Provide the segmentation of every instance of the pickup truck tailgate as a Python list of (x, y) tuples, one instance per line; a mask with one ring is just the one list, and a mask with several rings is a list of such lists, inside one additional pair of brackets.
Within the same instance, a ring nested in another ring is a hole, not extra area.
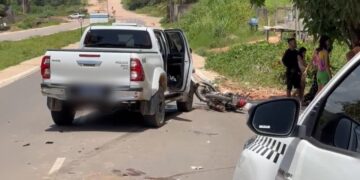
[(116, 52), (103, 52), (69, 51), (50, 51), (47, 53), (50, 57), (50, 69), (51, 73), (50, 82), (56, 84), (97, 84), (117, 86), (130, 86), (130, 53)]

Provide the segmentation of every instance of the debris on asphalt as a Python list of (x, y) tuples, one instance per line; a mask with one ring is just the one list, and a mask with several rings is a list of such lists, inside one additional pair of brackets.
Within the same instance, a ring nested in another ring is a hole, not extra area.
[(201, 166), (191, 166), (191, 169), (194, 170), (202, 170), (204, 168)]
[(26, 143), (28, 144), (24, 144), (23, 147), (31, 146), (30, 145), (30, 143)]
[(220, 135), (218, 133), (206, 132), (204, 132), (195, 130), (193, 131), (192, 132), (198, 135), (206, 135), (211, 136)]
[(124, 176), (124, 175), (121, 170), (115, 169), (114, 170), (113, 168), (112, 173), (118, 176)]
[(137, 170), (132, 168), (128, 168), (127, 170), (126, 168), (126, 173), (125, 173), (122, 171), (117, 169), (113, 169), (112, 172), (114, 174), (118, 176), (141, 176), (146, 175), (146, 173), (139, 170)]
[(212, 142), (209, 140), (205, 143), (210, 144)]
[(52, 141), (46, 141), (45, 144), (54, 144), (54, 142)]
[(125, 169), (127, 170), (127, 174), (130, 176), (137, 176), (146, 175), (146, 173), (139, 170), (136, 170), (132, 168), (127, 168), (129, 169)]

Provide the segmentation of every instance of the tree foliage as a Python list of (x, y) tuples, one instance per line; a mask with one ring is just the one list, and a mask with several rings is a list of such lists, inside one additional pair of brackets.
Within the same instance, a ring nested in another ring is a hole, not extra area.
[[(124, 2), (128, 9), (133, 10), (145, 7), (145, 6), (149, 6), (158, 4), (162, 3), (166, 3), (170, 0), (125, 0), (122, 2)], [(174, 3), (182, 4), (183, 3), (193, 3), (198, 1), (196, 0), (173, 0)]]
[[(291, 0), (294, 4), (300, 11), (300, 17), (304, 19), (305, 26), (311, 34), (318, 35), (328, 35), (334, 39), (345, 42), (350, 46), (356, 44), (360, 41), (360, 21), (358, 17), (360, 17), (360, 0), (297, 0)], [(254, 5), (259, 6), (263, 6), (266, 0), (249, 0)]]
[(4, 17), (6, 14), (6, 10), (8, 3), (9, 5), (9, 0), (0, 0), (0, 17)]
[(6, 12), (6, 6), (4, 4), (0, 4), (0, 17), (4, 17), (6, 14), (5, 10)]

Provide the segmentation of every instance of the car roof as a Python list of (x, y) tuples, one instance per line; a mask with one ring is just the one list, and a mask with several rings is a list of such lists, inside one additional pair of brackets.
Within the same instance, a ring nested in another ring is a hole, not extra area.
[(103, 29), (108, 30), (138, 30), (143, 31), (152, 30), (152, 28), (140, 26), (91, 26), (88, 28), (92, 28), (90, 29), (94, 30), (100, 29), (105, 30)]

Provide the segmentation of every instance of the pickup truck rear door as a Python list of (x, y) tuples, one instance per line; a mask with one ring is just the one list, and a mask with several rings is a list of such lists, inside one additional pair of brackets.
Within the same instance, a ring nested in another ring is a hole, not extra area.
[(51, 82), (57, 84), (99, 84), (117, 86), (130, 86), (130, 54), (131, 53), (127, 52), (104, 50), (85, 50), (63, 50), (49, 51), (48, 54), (51, 58), (51, 64), (50, 62), (51, 70)]
[(191, 52), (188, 42), (182, 30), (178, 29), (169, 29), (164, 31), (165, 32), (169, 48), (168, 65), (172, 63), (174, 64), (178, 63), (181, 64), (182, 68), (181, 72), (182, 76), (181, 78), (183, 82), (182, 83), (181, 87), (179, 87), (175, 89), (172, 90), (181, 92), (185, 91), (187, 86), (191, 79), (191, 73), (193, 72), (190, 72), (192, 67), (191, 64), (192, 63)]

